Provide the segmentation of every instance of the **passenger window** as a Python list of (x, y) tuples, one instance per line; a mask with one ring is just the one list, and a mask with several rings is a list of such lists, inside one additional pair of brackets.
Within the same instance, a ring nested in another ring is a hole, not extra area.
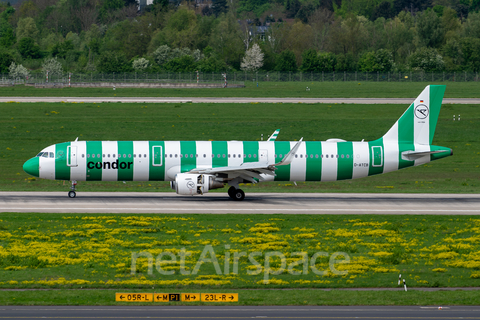
[(303, 154), (302, 155), (301, 153), (300, 158), (303, 158)]
[(203, 154), (203, 157), (206, 158), (206, 154)]
[(82, 158), (86, 157), (85, 156), (85, 154), (82, 154)]
[(298, 156), (299, 155), (295, 154), (295, 158), (298, 158)]
[(148, 155), (144, 154), (144, 158), (148, 157), (146, 156)]
[(116, 156), (116, 154), (112, 154), (112, 157), (115, 158)]
[(328, 154), (327, 153), (326, 158), (329, 158)]
[(190, 157), (193, 158), (193, 154), (190, 154)]
[(317, 155), (316, 153), (315, 158), (317, 158), (318, 160), (319, 157), (318, 153)]
[(225, 158), (225, 154), (223, 154), (222, 157)]
[(135, 157), (133, 158), (136, 158), (136, 154), (132, 155)]
[(253, 157), (256, 158), (257, 156), (258, 155), (254, 154)]
[(103, 154), (104, 159), (105, 158), (105, 154)]

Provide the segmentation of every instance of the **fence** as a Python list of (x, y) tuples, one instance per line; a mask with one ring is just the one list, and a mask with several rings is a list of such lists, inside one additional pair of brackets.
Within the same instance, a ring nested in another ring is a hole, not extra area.
[[(446, 81), (457, 82), (466, 82), (479, 81), (479, 77), (478, 73), (466, 72), (395, 72), (381, 73), (377, 72), (373, 73), (363, 72), (323, 72), (319, 73), (307, 72), (265, 72), (236, 72), (226, 74), (227, 84), (242, 85), (246, 82), (262, 82), (266, 81), (281, 82), (289, 82), (314, 81), (318, 82), (337, 81), (353, 81), (358, 82), (362, 81), (403, 82), (442, 82)], [(56, 83), (66, 85), (69, 83), (102, 83), (106, 82), (113, 83), (151, 83), (155, 84), (168, 83), (186, 83), (217, 84), (224, 83), (225, 78), (223, 73), (217, 73), (192, 72), (188, 73), (93, 73), (85, 74), (75, 73), (59, 75), (49, 75), (48, 82), (44, 74), (33, 74), (27, 79), (12, 79), (6, 74), (1, 75), (0, 84), (6, 85), (27, 83), (32, 84)]]

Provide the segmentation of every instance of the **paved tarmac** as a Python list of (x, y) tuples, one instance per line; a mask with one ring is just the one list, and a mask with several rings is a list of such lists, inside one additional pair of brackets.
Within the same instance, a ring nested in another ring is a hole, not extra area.
[[(339, 104), (343, 103), (348, 104), (411, 104), (415, 99), (415, 97), (409, 98), (250, 98), (246, 97), (224, 98), (192, 97), (0, 97), (0, 102), (54, 102), (99, 103), (104, 102), (145, 103), (185, 103), (189, 102), (196, 103), (285, 103), (318, 103)], [(442, 104), (480, 104), (480, 98), (444, 98)]]
[(43, 307), (35, 306), (0, 306), (0, 319), (36, 319), (40, 318), (71, 319), (142, 319), (146, 318), (155, 319), (244, 319), (258, 318), (293, 319), (425, 319), (480, 319), (480, 307), (474, 306), (442, 306), (441, 310), (438, 306), (327, 306), (323, 307), (307, 306), (204, 306), (110, 306), (47, 306)]
[(480, 195), (474, 194), (365, 194), (301, 193), (247, 193), (245, 200), (240, 202), (231, 200), (226, 193), (209, 193), (203, 196), (181, 196), (174, 193), (124, 192), (85, 192), (77, 191), (77, 198), (69, 198), (66, 192), (0, 192), (0, 212), (40, 212), (63, 213), (184, 213), (249, 214), (253, 213), (266, 214), (405, 214), (480, 215)]

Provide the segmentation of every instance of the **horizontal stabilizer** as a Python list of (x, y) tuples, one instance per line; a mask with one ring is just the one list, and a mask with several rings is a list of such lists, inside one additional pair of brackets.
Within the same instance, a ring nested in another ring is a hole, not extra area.
[(437, 150), (435, 151), (406, 151), (402, 152), (402, 159), (405, 160), (410, 161), (414, 161), (422, 157), (432, 155), (430, 154), (442, 153), (446, 151), (442, 150)]

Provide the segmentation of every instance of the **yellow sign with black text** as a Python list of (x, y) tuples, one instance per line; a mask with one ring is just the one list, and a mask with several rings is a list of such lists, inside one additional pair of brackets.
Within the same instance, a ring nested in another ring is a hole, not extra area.
[(202, 293), (201, 296), (201, 301), (204, 302), (238, 302), (238, 293)]
[(120, 302), (153, 302), (153, 294), (151, 293), (116, 293), (116, 297), (115, 301)]
[(184, 302), (190, 302), (201, 301), (201, 294), (199, 293), (182, 293), (181, 296), (181, 300)]

